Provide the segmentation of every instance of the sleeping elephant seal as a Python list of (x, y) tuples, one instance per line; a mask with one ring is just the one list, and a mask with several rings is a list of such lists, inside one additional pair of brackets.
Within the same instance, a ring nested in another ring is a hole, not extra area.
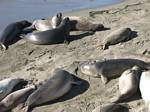
[(52, 77), (51, 77), (42, 85), (35, 91), (30, 95), (25, 104), (26, 108), (25, 106), (25, 112), (28, 112), (29, 109), (35, 106), (51, 101), (57, 99), (65, 94), (71, 89), (73, 83), (74, 84), (80, 84), (81, 82), (82, 81), (76, 82), (75, 82), (72, 75), (68, 72), (64, 70), (58, 69), (57, 68), (54, 72)]
[(73, 32), (74, 30), (81, 31), (99, 31), (104, 30), (104, 25), (97, 23), (95, 23), (91, 21), (87, 18), (83, 17), (71, 16), (69, 16), (70, 22), (70, 28)]
[(19, 37), (19, 36), (22, 32), (24, 28), (31, 26), (31, 23), (25, 20), (17, 22), (15, 22), (10, 24), (6, 27), (2, 33), (1, 37), (0, 38), (0, 45), (3, 50), (6, 50), (7, 48), (6, 44), (12, 41), (17, 37)]
[(19, 78), (7, 78), (9, 79), (5, 79), (1, 81), (0, 82), (0, 101), (4, 98), (9, 94), (11, 93), (15, 86), (21, 82), (24, 82), (26, 80)]
[(0, 102), (0, 112), (4, 112), (9, 111), (14, 108), (20, 104), (25, 102), (28, 96), (35, 90), (35, 86), (29, 86), (29, 87), (22, 89), (21, 89), (10, 94), (6, 97)]
[(122, 27), (123, 28), (120, 28), (114, 31), (111, 32), (113, 33), (110, 33), (107, 37), (106, 35), (106, 39), (105, 37), (102, 43), (102, 47), (104, 50), (108, 48), (108, 46), (112, 45), (117, 44), (126, 40), (129, 40), (131, 33), (132, 32), (130, 28), (126, 28)]
[(34, 44), (41, 45), (45, 45), (56, 44), (61, 43), (67, 41), (67, 39), (69, 35), (70, 29), (69, 18), (65, 18), (57, 28), (51, 29), (45, 31), (37, 32), (30, 33), (26, 35), (23, 35), (20, 37)]
[(137, 66), (138, 66), (142, 69), (150, 69), (150, 63), (147, 63), (143, 61), (135, 59), (107, 59), (109, 60), (93, 61), (88, 61), (80, 64), (78, 68), (81, 72), (87, 75), (89, 75), (95, 77), (101, 77), (102, 82), (105, 84), (108, 82), (108, 78), (114, 77), (118, 77), (119, 76), (126, 70), (131, 68), (136, 65)]
[(142, 73), (140, 80), (140, 90), (142, 98), (145, 102), (146, 106), (148, 106), (148, 112), (150, 112), (150, 88), (149, 90), (150, 82), (150, 70), (148, 71), (146, 71)]
[(110, 103), (111, 104), (107, 104), (100, 106), (96, 107), (92, 112), (127, 112), (128, 109), (126, 109), (128, 108), (120, 104)]
[(142, 71), (140, 68), (141, 67), (135, 66), (132, 67), (132, 68), (125, 71), (124, 71), (119, 79), (119, 89), (121, 94), (120, 94), (118, 98), (114, 101), (112, 102), (118, 103), (123, 101), (131, 97), (135, 94), (136, 94), (137, 90), (138, 90), (140, 78)]

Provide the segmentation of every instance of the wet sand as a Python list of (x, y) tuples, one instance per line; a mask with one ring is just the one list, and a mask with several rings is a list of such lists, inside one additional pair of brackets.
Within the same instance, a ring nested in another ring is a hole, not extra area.
[[(10, 77), (14, 76), (23, 77), (29, 79), (33, 79), (41, 81), (47, 78), (55, 68), (63, 68), (68, 71), (72, 72), (75, 66), (72, 64), (74, 61), (78, 61), (91, 59), (95, 59), (114, 58), (117, 53), (126, 52), (135, 53), (139, 54), (143, 56), (148, 56), (147, 61), (150, 61), (150, 36), (149, 38), (150, 32), (150, 0), (126, 0), (125, 2), (115, 5), (101, 9), (97, 8), (74, 12), (69, 13), (65, 13), (65, 15), (81, 16), (85, 16), (94, 21), (100, 23), (104, 24), (104, 26), (110, 28), (110, 30), (102, 31), (98, 31), (94, 34), (90, 34), (89, 32), (71, 32), (71, 35), (74, 35), (75, 38), (80, 37), (82, 38), (71, 42), (69, 45), (64, 44), (50, 45), (44, 46), (34, 45), (24, 40), (21, 40), (12, 45), (11, 44), (6, 52), (0, 52), (0, 78)], [(97, 78), (90, 77), (79, 73), (78, 77), (85, 80), (81, 86), (74, 86), (71, 91), (62, 98), (54, 102), (51, 102), (45, 105), (34, 108), (31, 112), (91, 112), (96, 106), (108, 103), (115, 97), (119, 94), (118, 87), (118, 78), (110, 80), (106, 85), (102, 84), (101, 79)], [(108, 50), (103, 50), (95, 47), (100, 44), (107, 34), (121, 26), (126, 26), (131, 28), (135, 32), (132, 39), (126, 42), (110, 46)], [(145, 107), (144, 102), (141, 98), (139, 93), (124, 104), (129, 104), (129, 112), (147, 112)], [(17, 112), (21, 112), (18, 107), (12, 111)], [(89, 12), (93, 11), (92, 12), (92, 16), (89, 16)]]

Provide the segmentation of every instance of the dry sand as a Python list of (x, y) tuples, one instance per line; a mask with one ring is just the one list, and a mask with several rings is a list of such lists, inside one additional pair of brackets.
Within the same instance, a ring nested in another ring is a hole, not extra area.
[[(150, 0), (127, 0), (124, 2), (110, 7), (106, 7), (102, 9), (88, 9), (83, 11), (79, 11), (70, 13), (66, 13), (65, 15), (81, 16), (85, 16), (94, 21), (106, 25), (104, 26), (112, 29), (104, 31), (99, 31), (94, 34), (90, 34), (89, 32), (70, 32), (75, 38), (81, 37), (81, 39), (76, 40), (72, 41), (69, 45), (64, 44), (54, 45), (50, 45), (44, 46), (34, 45), (24, 40), (21, 40), (10, 46), (6, 52), (0, 52), (0, 79), (7, 77), (23, 77), (29, 79), (36, 79), (39, 81), (45, 80), (51, 73), (55, 68), (63, 68), (71, 72), (74, 69), (73, 62), (79, 60), (95, 59), (108, 58), (114, 58), (116, 53), (127, 51), (127, 52), (140, 54), (148, 57), (146, 61), (150, 61), (148, 56), (150, 56), (150, 8)], [(99, 78), (94, 78), (81, 74), (77, 75), (82, 79), (86, 81), (80, 86), (74, 86), (70, 92), (58, 101), (49, 104), (34, 108), (32, 112), (91, 112), (96, 106), (108, 103), (113, 98), (119, 94), (118, 87), (118, 78), (112, 80), (104, 86)], [(133, 36), (134, 38), (126, 42), (115, 45), (110, 46), (108, 50), (102, 50), (96, 47), (112, 30), (122, 26), (126, 26), (131, 28), (135, 32)], [(129, 105), (129, 112), (146, 112), (146, 108), (139, 94), (124, 103)], [(22, 112), (18, 109), (15, 109), (14, 112)], [(90, 17), (88, 13), (92, 11), (92, 17)]]

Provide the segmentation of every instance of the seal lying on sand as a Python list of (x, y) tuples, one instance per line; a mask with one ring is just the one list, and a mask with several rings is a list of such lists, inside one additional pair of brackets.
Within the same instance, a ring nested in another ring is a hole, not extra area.
[(111, 33), (105, 38), (104, 39), (102, 43), (103, 48), (102, 46), (103, 49), (107, 49), (109, 45), (113, 45), (124, 41), (127, 40), (129, 40), (130, 35), (132, 31), (131, 30), (130, 28), (126, 28), (122, 27), (123, 28), (120, 28), (116, 30)]
[(0, 101), (4, 98), (10, 93), (11, 93), (14, 87), (19, 83), (23, 81), (23, 82), (26, 80), (19, 78), (7, 78), (9, 79), (5, 79), (1, 81), (0, 82)]
[(141, 70), (138, 66), (136, 66), (132, 67), (132, 68), (125, 71), (124, 71), (119, 79), (119, 89), (121, 94), (120, 95), (114, 102), (116, 103), (121, 102), (124, 100), (127, 100), (125, 99), (129, 98), (134, 95), (137, 91), (139, 86), (139, 82), (142, 71)]
[(45, 31), (50, 29), (55, 28), (60, 25), (63, 19), (62, 18), (62, 14), (60, 13), (58, 13), (54, 16), (53, 16), (51, 20), (49, 19), (41, 19), (33, 21), (32, 26), (35, 26), (33, 27), (37, 29), (35, 30), (41, 31)]
[(150, 69), (150, 63), (147, 63), (143, 61), (134, 59), (108, 59), (110, 60), (94, 61), (88, 61), (83, 63), (78, 66), (80, 67), (78, 67), (81, 72), (88, 75), (96, 77), (101, 77), (101, 79), (104, 84), (108, 82), (108, 78), (114, 77), (118, 77), (119, 76), (126, 70), (130, 68), (131, 68), (136, 65), (140, 67), (142, 69)]
[(123, 111), (127, 112), (124, 110), (128, 110), (127, 107), (124, 106), (120, 104), (110, 103), (111, 104), (107, 104), (100, 106), (96, 107), (92, 112), (125, 112)]
[(10, 110), (14, 108), (20, 104), (25, 102), (28, 96), (35, 90), (35, 86), (32, 86), (25, 88), (14, 92), (10, 94), (0, 102), (0, 112), (5, 112)]
[(149, 71), (143, 72), (140, 79), (140, 89), (141, 95), (143, 99), (144, 100), (146, 105), (148, 106), (148, 112), (150, 112), (150, 88), (149, 90), (150, 82), (150, 69)]
[(30, 42), (34, 44), (42, 45), (46, 45), (55, 44), (61, 43), (65, 41), (67, 41), (68, 35), (69, 37), (70, 27), (69, 22), (69, 18), (65, 18), (57, 28), (44, 31), (39, 32), (35, 32), (27, 34), (28, 35), (22, 35), (21, 38), (25, 39)]
[(13, 41), (13, 39), (14, 39), (18, 36), (19, 38), (19, 36), (22, 32), (23, 29), (30, 26), (31, 24), (31, 23), (25, 20), (24, 20), (22, 21), (21, 21), (9, 24), (4, 30), (0, 38), (0, 45), (3, 50), (6, 50), (7, 47), (6, 46), (7, 43)]
[(57, 68), (54, 72), (54, 75), (46, 82), (30, 95), (25, 104), (26, 108), (25, 107), (26, 112), (28, 112), (29, 108), (31, 108), (37, 105), (39, 105), (47, 102), (50, 101), (57, 99), (65, 94), (71, 89), (73, 83), (74, 84), (79, 84), (82, 82), (75, 82), (72, 75), (68, 72), (64, 70), (58, 69)]

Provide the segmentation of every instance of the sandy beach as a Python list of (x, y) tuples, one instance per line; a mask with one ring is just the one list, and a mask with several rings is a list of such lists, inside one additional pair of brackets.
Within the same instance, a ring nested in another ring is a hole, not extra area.
[[(65, 13), (64, 16), (84, 16), (97, 23), (102, 23), (105, 27), (110, 28), (110, 30), (98, 31), (93, 34), (89, 32), (80, 32), (82, 31), (75, 32), (75, 31), (70, 34), (75, 38), (80, 38), (73, 41), (68, 44), (46, 45), (35, 45), (28, 42), (22, 39), (15, 43), (9, 46), (8, 50), (4, 52), (0, 51), (0, 80), (9, 77), (22, 77), (26, 79), (33, 79), (37, 81), (37, 83), (46, 79), (51, 75), (52, 71), (56, 68), (62, 68), (72, 73), (75, 67), (74, 61), (82, 61), (90, 59), (94, 59), (115, 58), (118, 56), (120, 58), (118, 54), (123, 57), (127, 57), (122, 53), (135, 53), (141, 56), (139, 58), (145, 61), (150, 61), (150, 30), (150, 0), (125, 0), (125, 2), (111, 6), (100, 9), (98, 8), (92, 9), (88, 9), (84, 10)], [(95, 78), (85, 75), (78, 73), (77, 77), (83, 79), (83, 84), (79, 86), (73, 86), (70, 92), (60, 99), (35, 108), (31, 112), (90, 112), (96, 107), (111, 102), (111, 99), (115, 97), (119, 94), (118, 85), (118, 78), (110, 80), (108, 84), (105, 85), (102, 83), (100, 78)], [(115, 45), (111, 45), (108, 50), (103, 50), (99, 47), (95, 47), (100, 44), (101, 44), (102, 40), (111, 32), (115, 29), (122, 27), (130, 27), (134, 32), (133, 37), (131, 40), (121, 43)], [(139, 91), (137, 95), (122, 104), (127, 104), (130, 112), (147, 112), (146, 107), (143, 100), (142, 100)], [(13, 112), (21, 112), (20, 108), (18, 107), (13, 110)]]

